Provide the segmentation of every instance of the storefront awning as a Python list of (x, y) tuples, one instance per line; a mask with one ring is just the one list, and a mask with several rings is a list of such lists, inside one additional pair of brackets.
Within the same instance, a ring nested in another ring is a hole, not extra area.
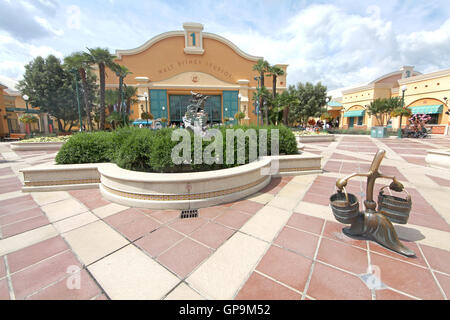
[(152, 124), (152, 120), (147, 120), (149, 121), (145, 120), (140, 119), (136, 120), (132, 123), (134, 125), (145, 124), (149, 123), (147, 124)]
[(443, 105), (426, 105), (428, 106), (409, 107), (411, 110), (413, 115), (414, 114), (438, 114), (442, 113), (443, 107)]
[(344, 117), (357, 117), (364, 116), (365, 110), (354, 110), (350, 111), (344, 112)]
[(327, 106), (332, 107), (342, 107), (344, 106), (340, 103), (336, 101), (332, 101), (328, 102)]

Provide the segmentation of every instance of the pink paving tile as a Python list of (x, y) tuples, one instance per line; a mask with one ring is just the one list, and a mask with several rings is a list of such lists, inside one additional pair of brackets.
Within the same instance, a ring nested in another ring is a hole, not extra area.
[(371, 252), (374, 252), (389, 256), (390, 257), (398, 259), (425, 267), (427, 266), (425, 261), (417, 245), (413, 242), (401, 241), (404, 245), (415, 252), (416, 257), (407, 257), (390, 250), (373, 241), (369, 241), (369, 248)]
[(250, 218), (251, 216), (234, 209), (230, 208), (231, 209), (228, 209), (213, 221), (235, 229), (238, 229), (244, 225)]
[(116, 229), (131, 241), (134, 241), (142, 236), (155, 230), (161, 226), (157, 221), (149, 217), (143, 216), (142, 217), (134, 220), (134, 221), (116, 226), (115, 227)]
[(210, 222), (198, 229), (193, 233), (191, 235), (192, 238), (199, 241), (208, 246), (214, 249), (216, 249), (229, 238), (233, 235), (234, 231), (231, 229), (215, 223)]
[(362, 280), (357, 277), (342, 271), (322, 264), (318, 262), (315, 263), (309, 287), (306, 293), (309, 296), (316, 299), (327, 300), (371, 300), (371, 293), (367, 286), (363, 282)]
[(108, 217), (104, 219), (104, 221), (113, 226), (118, 226), (122, 224), (126, 224), (131, 222), (137, 219), (139, 219), (145, 216), (142, 212), (137, 209), (133, 208), (131, 208)]
[(427, 176), (439, 185), (442, 186), (450, 187), (450, 180), (437, 177), (429, 175), (427, 175)]
[(9, 291), (8, 284), (6, 279), (2, 279), (4, 280), (0, 280), (0, 300), (10, 300), (10, 296)]
[(64, 251), (68, 250), (69, 248), (63, 239), (59, 236), (57, 236), (25, 248), (14, 252), (7, 255), (10, 272), (16, 272), (36, 263), (53, 256)]
[[(95, 297), (101, 293), (101, 290), (98, 286), (93, 280), (91, 276), (85, 271), (87, 270), (83, 270), (77, 274), (73, 274), (68, 278), (66, 278), (39, 292), (29, 297), (29, 299), (34, 300), (87, 300)], [(79, 288), (77, 288), (77, 281), (79, 281)], [(79, 276), (79, 280), (74, 277)]]
[(436, 272), (434, 273), (437, 279), (447, 298), (448, 299), (450, 299), (450, 276), (444, 275)]
[(178, 219), (173, 222), (169, 224), (169, 226), (177, 231), (187, 235), (191, 234), (193, 232), (198, 229), (202, 226), (207, 223), (207, 220), (200, 218), (188, 218), (184, 219)]
[(402, 155), (400, 156), (408, 162), (414, 164), (423, 166), (427, 166), (427, 164), (424, 156), (420, 157), (409, 157)]
[(272, 179), (268, 185), (259, 191), (262, 193), (277, 194), (281, 189), (284, 184), (282, 184), (281, 178), (272, 178)]
[(229, 206), (230, 208), (233, 204), (234, 206), (234, 202), (228, 204), (220, 206), (216, 206), (204, 208), (199, 209), (199, 217), (207, 219), (213, 219), (215, 218), (226, 211)]
[(32, 195), (24, 195), (26, 196), (22, 196), (4, 200), (0, 201), (0, 208), (13, 204), (17, 204), (29, 201), (34, 199), (30, 196)]
[(351, 238), (346, 235), (342, 232), (343, 227), (347, 227), (347, 225), (342, 224), (331, 221), (326, 221), (326, 223), (323, 235), (324, 236), (331, 239), (340, 241), (344, 243), (360, 247), (364, 249), (367, 249), (366, 240), (360, 240), (355, 238)]
[(83, 204), (91, 210), (93, 210), (111, 203), (111, 202), (105, 199), (101, 198), (94, 198), (90, 200), (79, 200), (83, 202)]
[(429, 269), (424, 268), (387, 257), (374, 253), (371, 256), (371, 264), (380, 268), (380, 278), (383, 283), (390, 287), (417, 297), (423, 299), (444, 299)]
[(381, 290), (377, 290), (376, 293), (376, 300), (415, 300), (405, 295), (394, 291), (389, 289), (385, 289)]
[(0, 256), (0, 279), (6, 276), (6, 267), (4, 261), (4, 257), (2, 256)]
[(8, 168), (1, 168), (0, 171), (0, 176), (11, 175), (15, 174), (14, 173), (14, 172), (11, 168), (7, 167)]
[(14, 223), (23, 220), (40, 216), (44, 216), (44, 214), (40, 208), (38, 207), (22, 211), (18, 213), (14, 213), (6, 215), (0, 216), (0, 226), (1, 226)]
[(0, 216), (6, 215), (9, 214), (21, 212), (30, 209), (34, 208), (38, 206), (34, 200), (25, 200), (27, 201), (16, 202), (18, 203), (13, 203), (0, 207)]
[(203, 261), (210, 255), (213, 251), (202, 245), (198, 243), (186, 238), (176, 245), (165, 252), (157, 258), (164, 265), (175, 273), (181, 278), (185, 277), (189, 274)]
[(151, 217), (162, 223), (167, 223), (179, 217), (180, 215), (180, 211), (176, 210), (156, 210), (158, 211), (154, 211), (149, 214)]
[(242, 211), (243, 212), (251, 214), (254, 214), (264, 207), (264, 205), (253, 201), (247, 200), (244, 200), (236, 202), (234, 204), (231, 208)]
[(303, 198), (302, 201), (307, 202), (323, 205), (327, 206), (330, 203), (329, 198), (330, 200), (330, 195), (326, 194), (319, 194), (308, 192), (307, 192)]
[(361, 274), (366, 273), (368, 266), (368, 258), (367, 251), (345, 244), (341, 242), (330, 240), (326, 238), (323, 238), (320, 244), (319, 251), (316, 259), (326, 263), (351, 272), (357, 274)]
[(300, 300), (302, 296), (298, 293), (283, 286), (255, 272), (254, 271), (245, 284), (234, 299), (238, 300)]
[(184, 237), (183, 235), (173, 230), (166, 227), (162, 227), (148, 235), (136, 241), (135, 244), (144, 250), (152, 256), (155, 257), (157, 256), (173, 245)]
[(320, 234), (324, 223), (324, 220), (322, 219), (299, 213), (294, 213), (292, 215), (287, 223), (288, 226), (291, 226), (295, 228), (307, 231), (318, 234)]
[(317, 245), (319, 239), (317, 236), (304, 232), (293, 229), (294, 228), (284, 227), (275, 240), (274, 243), (282, 247), (299, 253), (309, 258), (313, 258)]
[(274, 279), (300, 291), (303, 291), (307, 282), (312, 264), (312, 260), (286, 250), (273, 246), (271, 246), (256, 268), (256, 270), (269, 276)]
[(450, 252), (445, 250), (421, 244), (420, 246), (429, 264), (432, 269), (436, 270), (450, 274)]
[(49, 224), (49, 219), (45, 216), (37, 216), (39, 217), (30, 218), (30, 219), (18, 222), (4, 226), (1, 227), (2, 233), (2, 237), (5, 238), (34, 229)]
[(68, 267), (77, 266), (81, 268), (80, 264), (72, 252), (67, 251), (35, 265), (34, 265), (11, 276), (11, 277), (16, 299), (23, 299), (27, 296), (48, 285), (56, 281), (60, 280), (68, 275), (67, 271)]
[(87, 189), (73, 190), (69, 191), (69, 195), (70, 194), (74, 197), (80, 200), (84, 200), (92, 198), (96, 198), (101, 197), (101, 194), (98, 188), (95, 188), (91, 189)]

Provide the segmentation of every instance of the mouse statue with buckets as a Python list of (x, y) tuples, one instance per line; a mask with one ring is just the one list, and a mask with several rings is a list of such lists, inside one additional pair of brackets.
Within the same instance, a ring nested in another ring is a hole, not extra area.
[[(414, 252), (402, 244), (399, 239), (392, 223), (406, 224), (412, 207), (411, 197), (404, 187), (395, 177), (386, 176), (379, 172), (379, 167), (387, 151), (380, 149), (375, 156), (368, 173), (354, 173), (342, 178), (338, 179), (336, 183), (337, 192), (330, 197), (330, 204), (334, 215), (337, 221), (346, 224), (351, 224), (342, 231), (349, 236), (358, 236), (373, 240), (386, 247), (398, 253), (408, 256), (415, 256)], [(367, 182), (366, 199), (364, 202), (365, 212), (359, 211), (359, 202), (355, 195), (347, 192), (345, 187), (350, 179), (359, 176), (367, 177)], [(381, 188), (378, 197), (378, 207), (373, 198), (374, 186), (377, 178), (383, 178), (392, 180), (392, 183)], [(402, 198), (392, 195), (392, 191), (406, 193), (406, 198)], [(390, 194), (384, 193), (387, 186)]]

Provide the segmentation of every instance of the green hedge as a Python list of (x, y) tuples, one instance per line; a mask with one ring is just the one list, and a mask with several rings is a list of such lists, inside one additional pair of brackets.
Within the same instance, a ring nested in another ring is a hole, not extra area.
[[(171, 137), (174, 129), (168, 128), (153, 131), (146, 128), (126, 127), (110, 132), (79, 133), (72, 136), (60, 150), (56, 158), (58, 164), (113, 162), (122, 168), (136, 171), (155, 172), (194, 172), (221, 169), (241, 165), (236, 163), (238, 151), (237, 138), (234, 142), (234, 164), (226, 164), (226, 130), (231, 127), (222, 126), (217, 128), (222, 133), (223, 141), (223, 164), (214, 163), (210, 165), (203, 163), (199, 164), (187, 163), (176, 165), (172, 162), (171, 156), (172, 150), (181, 141), (172, 141)], [(279, 129), (279, 154), (298, 154), (296, 138), (289, 128), (282, 126), (264, 126), (263, 129), (268, 129), (267, 146), (268, 155), (270, 155), (271, 148), (270, 143), (271, 139), (270, 135), (271, 129)], [(249, 129), (255, 129), (258, 140), (260, 128), (253, 126), (233, 126), (232, 129), (242, 129), (244, 132)], [(249, 162), (248, 148), (250, 141), (246, 138), (245, 145), (245, 163)], [(191, 159), (194, 160), (194, 138), (191, 132)], [(202, 144), (203, 149), (212, 142), (203, 140)]]
[(68, 141), (61, 147), (55, 159), (57, 164), (68, 164), (91, 163), (109, 162), (113, 159), (112, 150), (112, 142), (113, 134), (109, 132), (94, 132), (92, 133), (79, 133), (72, 135)]

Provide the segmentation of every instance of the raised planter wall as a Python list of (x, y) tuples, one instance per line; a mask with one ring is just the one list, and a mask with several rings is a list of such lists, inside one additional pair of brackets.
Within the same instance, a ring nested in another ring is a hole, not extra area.
[(310, 135), (300, 136), (296, 136), (297, 142), (303, 143), (320, 142), (324, 142), (335, 141), (335, 136), (331, 134), (327, 135)]
[(237, 200), (257, 192), (263, 188), (270, 182), (272, 177), (304, 174), (321, 173), (321, 156), (305, 152), (298, 155), (272, 156), (266, 157), (249, 164), (227, 169), (192, 173), (179, 173), (167, 174), (139, 172), (122, 169), (113, 163), (69, 165), (43, 165), (21, 170), (24, 176), (23, 192), (64, 190), (99, 187), (104, 197), (114, 202), (130, 206), (143, 207), (154, 209), (177, 209), (198, 208)]
[(431, 167), (442, 168), (450, 169), (450, 151), (432, 150), (427, 150), (428, 153), (425, 159), (425, 160)]
[(59, 150), (64, 143), (65, 142), (31, 142), (27, 143), (23, 142), (12, 142), (10, 145), (12, 150), (17, 151), (55, 151)]

